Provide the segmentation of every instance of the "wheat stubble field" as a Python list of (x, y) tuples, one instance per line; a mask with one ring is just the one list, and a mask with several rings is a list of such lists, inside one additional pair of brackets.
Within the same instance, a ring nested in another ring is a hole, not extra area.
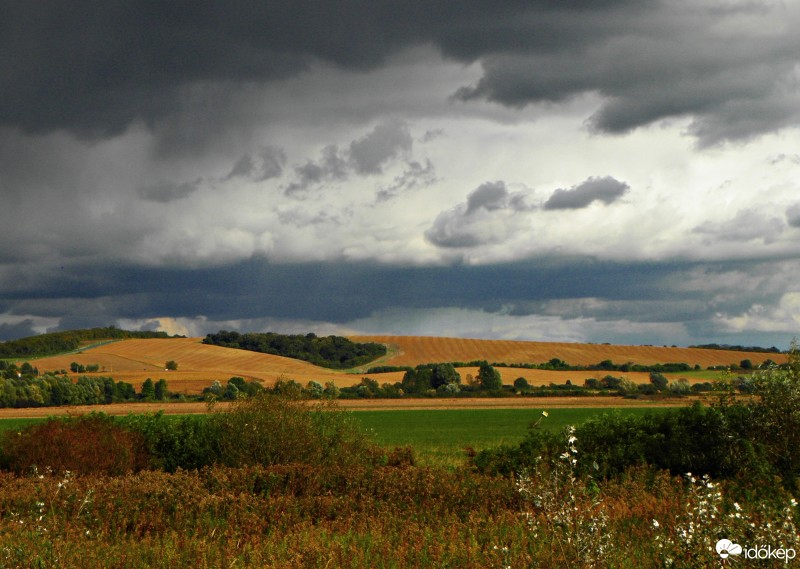
[[(71, 363), (101, 366), (97, 375), (104, 375), (139, 386), (146, 378), (167, 380), (171, 391), (196, 395), (215, 380), (224, 382), (232, 376), (241, 376), (248, 380), (258, 380), (269, 386), (280, 378), (294, 379), (304, 385), (312, 380), (324, 383), (333, 381), (339, 388), (358, 384), (366, 375), (382, 383), (394, 383), (402, 380), (403, 372), (368, 374), (363, 372), (330, 370), (294, 359), (202, 344), (201, 338), (171, 338), (167, 339), (131, 339), (105, 343), (73, 353), (32, 360), (41, 372), (69, 369)], [(781, 364), (786, 358), (785, 354), (737, 352), (692, 348), (468, 339), (413, 336), (352, 336), (352, 341), (381, 343), (389, 346), (389, 354), (370, 365), (411, 366), (429, 363), (483, 360), (513, 364), (537, 364), (557, 358), (573, 365), (588, 365), (611, 359), (615, 363), (633, 362), (642, 365), (681, 362), (704, 369), (710, 366), (729, 365), (748, 358), (755, 366), (769, 358)], [(601, 371), (553, 371), (498, 367), (505, 383), (511, 384), (517, 377), (524, 377), (533, 385), (562, 384), (569, 380), (580, 385), (588, 377), (600, 378), (608, 373)], [(648, 382), (648, 373), (625, 373), (635, 383)], [(477, 367), (459, 368), (462, 379), (477, 375)], [(163, 368), (169, 359), (178, 362), (178, 370), (168, 371)]]

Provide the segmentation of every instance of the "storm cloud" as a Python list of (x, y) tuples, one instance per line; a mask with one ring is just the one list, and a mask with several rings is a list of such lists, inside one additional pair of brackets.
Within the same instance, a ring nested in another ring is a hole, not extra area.
[(670, 117), (694, 116), (690, 130), (704, 143), (755, 136), (799, 119), (798, 94), (793, 79), (800, 42), (794, 33), (800, 18), (797, 6), (771, 2), (695, 3), (617, 0), (563, 3), (542, 0), (527, 2), (477, 0), (439, 5), (435, 11), (424, 1), (319, 4), (304, 1), (245, 3), (234, 10), (223, 6), (174, 3), (139, 9), (132, 3), (95, 2), (77, 9), (56, 2), (10, 3), (0, 8), (0, 51), (11, 54), (0, 63), (0, 123), (38, 134), (65, 129), (81, 136), (102, 137), (118, 134), (135, 122), (152, 126), (188, 104), (225, 105), (226, 92), (209, 86), (278, 82), (305, 72), (317, 62), (359, 71), (374, 69), (398, 52), (419, 45), (433, 45), (446, 57), (483, 66), (483, 75), (475, 85), (462, 87), (456, 96), (462, 100), (487, 99), (513, 108), (543, 102), (560, 102), (587, 93), (600, 93), (604, 101), (591, 117), (593, 128), (608, 132), (623, 132)]
[(800, 5), (786, 1), (648, 0), (401, 2), (248, 2), (229, 4), (90, 2), (77, 6), (44, 0), (0, 5), (0, 199), (5, 217), (0, 248), (0, 338), (85, 325), (158, 327), (202, 333), (226, 328), (473, 335), (488, 337), (686, 343), (786, 344), (797, 332), (800, 252), (800, 128)]

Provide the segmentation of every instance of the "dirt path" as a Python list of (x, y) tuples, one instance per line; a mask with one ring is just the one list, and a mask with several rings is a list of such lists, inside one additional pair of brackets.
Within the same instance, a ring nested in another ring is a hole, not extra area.
[[(463, 409), (554, 408), (599, 407), (675, 407), (690, 405), (696, 398), (669, 399), (656, 401), (648, 400), (633, 400), (614, 397), (596, 396), (598, 397), (542, 397), (510, 398), (393, 399), (377, 399), (339, 400), (340, 407), (354, 411), (363, 410)], [(208, 406), (204, 403), (177, 403), (129, 403), (89, 406), (75, 406), (11, 409), (0, 409), (0, 418), (38, 418), (59, 415), (79, 415), (94, 412), (100, 412), (110, 415), (126, 415), (132, 413), (151, 413), (162, 411), (166, 414), (200, 414), (208, 412)], [(215, 409), (226, 409), (227, 403), (217, 403)]]

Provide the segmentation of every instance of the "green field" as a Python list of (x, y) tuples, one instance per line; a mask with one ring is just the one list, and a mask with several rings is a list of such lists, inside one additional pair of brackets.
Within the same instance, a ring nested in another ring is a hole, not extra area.
[[(547, 410), (549, 417), (542, 417), (542, 409), (479, 409), (358, 411), (353, 414), (365, 427), (373, 432), (379, 445), (391, 447), (409, 445), (414, 448), (418, 461), (426, 465), (455, 465), (463, 462), (465, 446), (480, 450), (505, 444), (513, 445), (521, 441), (531, 423), (540, 419), (539, 428), (559, 430), (571, 424), (580, 424), (588, 418), (614, 411), (608, 408), (558, 408)], [(636, 408), (619, 408), (620, 413), (641, 415), (658, 409)]]
[[(367, 429), (372, 432), (378, 444), (388, 447), (412, 446), (418, 461), (422, 465), (454, 466), (462, 463), (465, 456), (465, 447), (470, 447), (477, 451), (505, 444), (511, 445), (519, 443), (525, 435), (530, 424), (540, 419), (538, 428), (559, 430), (571, 424), (579, 424), (591, 417), (614, 411), (608, 408), (558, 408), (549, 410), (546, 418), (542, 416), (543, 409), (479, 409), (354, 411), (353, 415)], [(0, 431), (20, 429), (44, 419), (0, 419)], [(621, 407), (617, 409), (620, 413), (641, 415), (658, 409)]]

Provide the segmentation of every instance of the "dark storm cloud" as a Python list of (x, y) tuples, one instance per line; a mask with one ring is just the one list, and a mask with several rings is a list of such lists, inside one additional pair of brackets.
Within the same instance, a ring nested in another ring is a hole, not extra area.
[(23, 337), (35, 335), (36, 333), (33, 326), (33, 320), (29, 319), (26, 319), (13, 324), (4, 323), (0, 323), (0, 341), (4, 341)]
[[(483, 266), (403, 267), (369, 264), (276, 264), (256, 259), (217, 268), (195, 269), (77, 266), (67, 270), (61, 282), (55, 278), (38, 284), (38, 288), (23, 297), (0, 294), (0, 301), (12, 313), (46, 317), (61, 316), (60, 329), (107, 325), (121, 318), (150, 320), (154, 315), (193, 318), (203, 315), (210, 321), (249, 320), (268, 317), (346, 323), (392, 307), (417, 309), (452, 307), (496, 311), (508, 306), (515, 315), (541, 314), (569, 318), (582, 316), (611, 321), (623, 317), (635, 322), (684, 322), (699, 328), (717, 313), (740, 314), (755, 303), (773, 305), (782, 293), (768, 284), (776, 277), (770, 263), (749, 262), (713, 263), (624, 263), (602, 262), (588, 258), (563, 258)], [(28, 334), (23, 325), (17, 332)]]
[[(88, 137), (114, 135), (136, 121), (150, 126), (192, 104), (191, 89), (200, 86), (227, 86), (213, 91), (212, 109), (225, 105), (237, 84), (267, 82), (297, 75), (318, 61), (353, 70), (372, 70), (401, 49), (418, 45), (434, 45), (447, 57), (483, 65), (483, 78), (458, 92), (459, 99), (485, 98), (511, 107), (541, 102), (563, 101), (587, 93), (599, 93), (604, 100), (590, 122), (596, 130), (621, 133), (669, 117), (694, 116), (690, 130), (704, 143), (745, 138), (798, 121), (796, 84), (792, 80), (800, 51), (796, 7), (782, 3), (695, 3), (618, 0), (583, 2), (477, 0), (434, 4), (421, 0), (323, 3), (299, 0), (292, 2), (246, 2), (233, 5), (188, 2), (148, 3), (95, 1), (77, 6), (56, 2), (5, 2), (0, 9), (0, 123), (38, 134), (63, 129)], [(377, 163), (367, 160), (360, 166), (374, 169)]]
[(166, 203), (186, 198), (198, 190), (202, 181), (201, 177), (191, 182), (177, 183), (167, 182), (139, 188), (137, 190), (139, 197), (145, 200)]
[(271, 146), (266, 146), (260, 148), (255, 157), (249, 153), (247, 153), (237, 160), (230, 172), (223, 180), (228, 180), (236, 178), (243, 178), (258, 182), (281, 176), (287, 160), (286, 152), (283, 149)]
[(618, 200), (628, 191), (629, 187), (626, 183), (617, 180), (609, 176), (604, 177), (592, 177), (578, 185), (568, 189), (557, 189), (545, 203), (543, 207), (545, 210), (568, 209), (579, 209), (587, 207), (597, 200), (608, 205)]

